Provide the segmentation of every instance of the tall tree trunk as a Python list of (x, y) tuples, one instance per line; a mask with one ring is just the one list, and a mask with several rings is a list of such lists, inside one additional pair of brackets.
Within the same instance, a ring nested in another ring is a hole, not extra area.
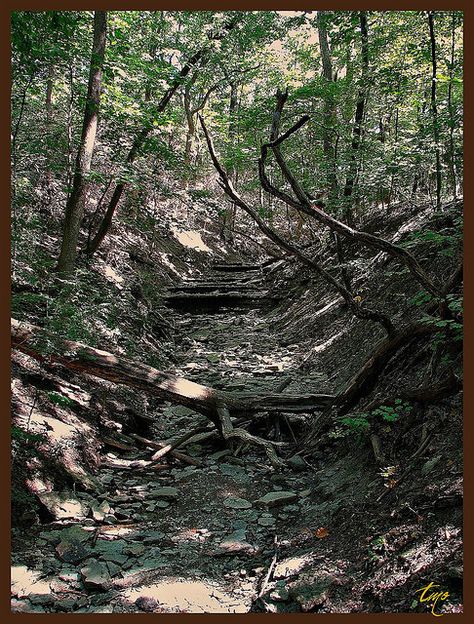
[(51, 142), (52, 121), (53, 115), (52, 98), (54, 82), (54, 67), (53, 63), (50, 63), (48, 71), (48, 75), (46, 89), (45, 107), (46, 111), (46, 140), (48, 145), (47, 149), (48, 153), (48, 158), (46, 170), (46, 188), (47, 204), (51, 204), (52, 194), (52, 177), (51, 160), (50, 156), (51, 150), (50, 146)]
[(72, 155), (73, 141), (73, 118), (74, 96), (74, 59), (72, 59), (69, 69), (69, 97), (67, 111), (67, 168), (66, 175), (67, 197), (69, 201), (73, 179), (73, 159)]
[(452, 101), (452, 92), (455, 63), (455, 43), (456, 21), (456, 14), (453, 10), (452, 15), (451, 49), (451, 55), (449, 67), (448, 103), (448, 108), (450, 120), (449, 131), (449, 141), (450, 163), (454, 200), (456, 200), (457, 194), (457, 178), (455, 157), (454, 134), (454, 127), (455, 123), (453, 106)]
[(78, 239), (84, 212), (88, 186), (87, 177), (90, 171), (97, 130), (103, 61), (105, 53), (106, 39), (107, 13), (103, 11), (95, 11), (94, 16), (94, 30), (88, 89), (80, 144), (77, 156), (72, 191), (66, 206), (66, 211), (61, 249), (58, 264), (58, 271), (62, 274), (69, 274), (74, 270), (77, 254)]
[[(336, 166), (335, 155), (335, 149), (331, 133), (334, 129), (335, 121), (335, 106), (333, 94), (331, 92), (326, 94), (324, 101), (324, 110), (323, 117), (324, 121), (323, 134), (323, 149), (325, 157), (327, 170), (326, 178), (329, 194), (328, 205), (332, 205), (337, 186)], [(334, 80), (333, 68), (330, 49), (326, 27), (326, 13), (317, 11), (317, 24), (322, 64), (322, 76), (329, 86)]]
[(344, 190), (344, 218), (350, 225), (353, 224), (352, 203), (351, 199), (354, 189), (356, 181), (358, 168), (358, 153), (360, 148), (363, 118), (365, 106), (369, 64), (367, 15), (366, 11), (359, 11), (359, 19), (361, 34), (361, 42), (362, 46), (361, 51), (362, 69), (357, 101), (352, 137), (352, 151), (349, 169)]
[(440, 142), (438, 122), (438, 117), (436, 91), (437, 77), (436, 79), (437, 69), (436, 44), (434, 26), (434, 11), (428, 11), (428, 17), (430, 36), (431, 58), (432, 69), (431, 92), (431, 103), (433, 130), (433, 135), (435, 143), (436, 173), (436, 209), (439, 209), (441, 204), (441, 193), (442, 179), (441, 170), (440, 147)]
[[(328, 205), (330, 209), (333, 206), (337, 191), (336, 163), (335, 158), (335, 149), (332, 141), (331, 132), (335, 124), (335, 107), (332, 93), (326, 95), (324, 102), (323, 150), (328, 171), (326, 178), (328, 190)], [(329, 86), (333, 81), (333, 68), (327, 32), (325, 24), (325, 14), (319, 11), (317, 13), (317, 23), (322, 65), (322, 76)], [(344, 249), (342, 242), (338, 233), (334, 233), (337, 257), (341, 272), (341, 276), (345, 287), (349, 292), (353, 292), (345, 263)]]
[[(230, 84), (229, 117), (228, 136), (230, 146), (236, 139), (236, 122), (235, 117), (238, 110), (238, 89), (236, 81), (231, 81)], [(224, 211), (221, 232), (222, 237), (226, 242), (231, 243), (233, 242), (233, 233), (236, 207), (234, 202), (230, 198), (230, 202)], [(232, 182), (236, 183), (237, 171), (234, 166), (227, 172)]]

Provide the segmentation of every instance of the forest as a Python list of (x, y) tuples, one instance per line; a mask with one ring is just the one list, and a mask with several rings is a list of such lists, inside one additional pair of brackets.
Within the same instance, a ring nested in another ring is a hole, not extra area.
[(16, 11), (11, 14), (11, 611), (25, 613), (459, 613), (463, 612), (463, 15), (461, 11)]

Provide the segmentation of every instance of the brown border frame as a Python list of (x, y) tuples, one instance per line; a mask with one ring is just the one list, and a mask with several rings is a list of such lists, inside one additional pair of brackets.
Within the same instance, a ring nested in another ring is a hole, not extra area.
[[(465, 19), (464, 31), (465, 57), (470, 61), (474, 53), (474, 33), (471, 38), (466, 35), (472, 25), (474, 10), (466, 0), (445, 1), (369, 0), (365, 2), (344, 0), (314, 2), (301, 0), (165, 0), (94, 0), (77, 0), (65, 2), (60, 0), (4, 0), (0, 9), (0, 24), (1, 68), (5, 85), (10, 83), (10, 12), (22, 10), (90, 10), (100, 9), (117, 10), (289, 10), (430, 10), (463, 10)], [(0, 209), (0, 272), (3, 295), (0, 310), (3, 330), (0, 334), (1, 360), (0, 388), (5, 412), (0, 419), (1, 432), (0, 439), (4, 450), (0, 453), (1, 487), (1, 516), (0, 533), (3, 554), (0, 563), (0, 613), (4, 621), (41, 623), (48, 617), (57, 618), (68, 614), (11, 614), (10, 607), (9, 581), (10, 577), (10, 435), (9, 407), (10, 387), (10, 342), (9, 335), (10, 313), (10, 164), (8, 148), (0, 150), (3, 205)], [(301, 622), (301, 618), (338, 618), (358, 622), (394, 621), (433, 622), (433, 616), (426, 614), (290, 614), (286, 615), (260, 614), (231, 615), (171, 614), (162, 615), (152, 614), (76, 614), (90, 621), (101, 621), (102, 617), (125, 622), (136, 618), (173, 623), (179, 618), (201, 623), (220, 622), (222, 617), (229, 617), (234, 622), (246, 622), (272, 618), (289, 622)], [(464, 401), (464, 444), (465, 472), (473, 468), (474, 461), (467, 442), (474, 437), (474, 426), (468, 412), (474, 398), (474, 388), (467, 384)], [(8, 86), (8, 95), (3, 94), (0, 100), (2, 111), (1, 146), (10, 146), (10, 90)], [(472, 110), (472, 69), (470, 62), (465, 69), (465, 119), (470, 121)], [(465, 588), (473, 575), (471, 568), (472, 552), (472, 528), (465, 534)], [(464, 592), (464, 614), (448, 614), (443, 616), (443, 622), (458, 622), (472, 611), (470, 594)], [(471, 373), (474, 366), (469, 333), (465, 332), (464, 364), (466, 373)], [(472, 163), (472, 126), (467, 122), (464, 136), (466, 164)], [(465, 289), (465, 306), (468, 323), (473, 314), (473, 298), (472, 287)], [(466, 242), (474, 233), (474, 216), (465, 208)], [(464, 506), (465, 525), (470, 526), (473, 521), (472, 501), (469, 496)], [(474, 246), (467, 245), (465, 251), (465, 269), (474, 259)], [(474, 179), (467, 175), (465, 181), (467, 198), (474, 190)], [(471, 278), (465, 271), (468, 285)], [(465, 491), (469, 491), (469, 481)]]

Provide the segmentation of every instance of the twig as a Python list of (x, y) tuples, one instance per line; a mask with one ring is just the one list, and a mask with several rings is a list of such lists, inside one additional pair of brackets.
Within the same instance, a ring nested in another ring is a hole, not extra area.
[(266, 575), (262, 583), (261, 587), (257, 596), (257, 599), (261, 597), (265, 592), (267, 586), (277, 562), (278, 550), (278, 538), (276, 534), (274, 537), (274, 543), (275, 553), (273, 557)]

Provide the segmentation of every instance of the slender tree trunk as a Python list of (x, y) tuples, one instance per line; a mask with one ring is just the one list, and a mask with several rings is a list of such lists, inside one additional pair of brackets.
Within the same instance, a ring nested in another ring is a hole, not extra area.
[[(236, 123), (235, 119), (238, 109), (238, 91), (236, 81), (230, 81), (229, 119), (228, 134), (229, 142), (231, 146), (236, 139)], [(233, 224), (235, 216), (235, 203), (230, 199), (229, 205), (225, 208), (221, 232), (223, 240), (231, 244), (233, 240)], [(227, 172), (231, 181), (236, 182), (237, 173), (235, 167), (232, 167), (230, 171)]]
[(440, 142), (438, 122), (438, 116), (436, 92), (437, 78), (437, 68), (436, 45), (434, 26), (434, 11), (428, 11), (428, 17), (430, 37), (432, 72), (431, 89), (431, 104), (433, 128), (433, 135), (435, 143), (436, 173), (436, 209), (439, 209), (441, 204), (442, 176), (441, 171)]
[(61, 250), (58, 262), (58, 271), (62, 274), (71, 273), (75, 267), (79, 234), (84, 212), (88, 186), (87, 177), (90, 171), (97, 130), (103, 61), (105, 53), (106, 37), (107, 13), (103, 11), (96, 11), (94, 15), (94, 31), (88, 88), (81, 139), (76, 161), (72, 192), (67, 203)]
[(48, 157), (46, 172), (46, 192), (48, 205), (50, 204), (52, 197), (52, 179), (51, 160), (50, 156), (51, 150), (51, 136), (53, 112), (52, 102), (52, 98), (54, 82), (54, 65), (51, 63), (48, 70), (48, 76), (46, 88), (45, 108), (46, 110), (46, 134)]
[(361, 50), (362, 67), (361, 80), (358, 95), (352, 137), (352, 151), (350, 164), (344, 190), (344, 218), (350, 225), (353, 224), (352, 203), (351, 198), (356, 184), (358, 165), (358, 153), (360, 148), (362, 128), (366, 99), (367, 86), (369, 63), (367, 16), (366, 11), (359, 11), (359, 18), (361, 34), (362, 52)]
[(451, 55), (449, 69), (448, 101), (448, 108), (450, 120), (449, 135), (450, 164), (453, 190), (453, 197), (456, 201), (457, 193), (457, 178), (455, 157), (454, 134), (454, 127), (455, 123), (453, 106), (452, 101), (452, 92), (455, 63), (455, 43), (456, 21), (456, 15), (453, 10), (452, 15), (451, 49)]
[(67, 168), (66, 175), (67, 197), (68, 201), (70, 197), (73, 179), (73, 159), (72, 155), (73, 147), (73, 117), (74, 95), (74, 59), (73, 59), (69, 68), (69, 98), (67, 112)]
[[(337, 177), (336, 172), (335, 149), (331, 133), (335, 124), (335, 104), (332, 92), (325, 95), (324, 102), (324, 108), (323, 117), (324, 121), (323, 134), (323, 149), (325, 156), (327, 172), (326, 178), (329, 194), (328, 205), (332, 205), (337, 188)], [(326, 14), (319, 11), (317, 13), (317, 24), (322, 64), (322, 75), (328, 86), (334, 82), (332, 62), (330, 49), (326, 27)]]
[[(326, 181), (328, 189), (328, 205), (330, 209), (333, 205), (336, 198), (337, 190), (337, 181), (336, 170), (335, 151), (331, 135), (331, 130), (335, 124), (335, 108), (332, 93), (326, 96), (324, 103), (323, 149), (328, 172), (326, 176)], [(333, 68), (327, 32), (325, 24), (325, 14), (319, 11), (317, 13), (317, 24), (322, 63), (322, 77), (329, 86), (333, 81)], [(347, 269), (345, 265), (345, 257), (343, 244), (338, 233), (334, 233), (335, 244), (338, 263), (340, 267), (342, 280), (346, 289), (352, 293), (352, 289)]]

